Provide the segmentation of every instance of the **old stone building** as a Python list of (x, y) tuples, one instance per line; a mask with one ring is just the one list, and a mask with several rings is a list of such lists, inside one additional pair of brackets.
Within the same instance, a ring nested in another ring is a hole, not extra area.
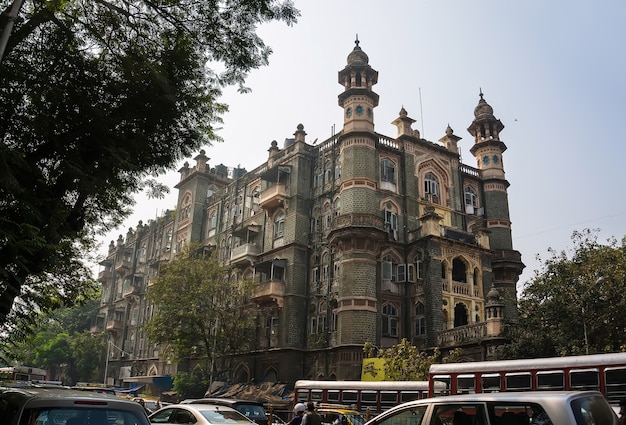
[(267, 161), (251, 171), (210, 165), (204, 151), (181, 169), (176, 210), (131, 230), (111, 246), (99, 277), (104, 289), (101, 308), (93, 332), (106, 329), (110, 339), (110, 377), (117, 381), (172, 374), (176, 368), (166, 348), (151, 345), (140, 328), (154, 309), (144, 298), (162, 262), (170, 260), (182, 246), (193, 241), (215, 252), (234, 275), (255, 280), (253, 300), (259, 307), (258, 332), (254, 351), (240, 356), (231, 374), (233, 382), (294, 381), (298, 379), (359, 379), (365, 341), (385, 348), (407, 338), (420, 349), (463, 347), (466, 358), (486, 360), (503, 340), (504, 320), (515, 320), (516, 283), (523, 268), (519, 251), (513, 250), (503, 154), (507, 147), (499, 136), (504, 127), (481, 93), (468, 132), (472, 135), (475, 166), (461, 164), (458, 146), (460, 139), (449, 126), (437, 143), (422, 139), (404, 107), (393, 122), (398, 131), (394, 138), (374, 131), (378, 73), (357, 41), (337, 79), (341, 87), (338, 99), (344, 115), (343, 127), (323, 143), (308, 144), (303, 124), (281, 146), (275, 141), (269, 146)]

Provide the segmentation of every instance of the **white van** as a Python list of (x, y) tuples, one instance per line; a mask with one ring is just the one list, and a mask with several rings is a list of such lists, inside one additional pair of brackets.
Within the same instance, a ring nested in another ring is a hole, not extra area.
[(618, 425), (618, 419), (615, 413), (601, 393), (596, 391), (560, 392), (539, 391), (535, 392), (509, 392), (454, 395), (422, 399), (408, 402), (390, 409), (367, 422), (366, 425), (395, 425), (400, 424), (423, 425), (442, 425), (446, 424), (463, 425)]
[(0, 416), (3, 424), (10, 425), (115, 425), (149, 425), (149, 421), (143, 407), (138, 403), (115, 396), (60, 388), (8, 388), (0, 392)]

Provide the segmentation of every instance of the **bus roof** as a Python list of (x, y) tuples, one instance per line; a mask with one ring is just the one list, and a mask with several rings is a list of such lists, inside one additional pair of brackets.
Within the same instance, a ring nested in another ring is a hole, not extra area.
[(429, 375), (442, 375), (456, 373), (489, 372), (496, 371), (511, 371), (535, 369), (544, 369), (594, 367), (594, 366), (607, 365), (613, 366), (620, 365), (626, 366), (626, 352), (621, 353), (614, 353), (574, 356), (542, 358), (472, 362), (451, 363), (443, 364), (432, 364), (429, 370)]
[(295, 384), (295, 389), (325, 389), (348, 390), (390, 390), (388, 391), (398, 390), (409, 391), (413, 389), (418, 390), (424, 390), (428, 389), (428, 381), (331, 381), (309, 380), (298, 380)]

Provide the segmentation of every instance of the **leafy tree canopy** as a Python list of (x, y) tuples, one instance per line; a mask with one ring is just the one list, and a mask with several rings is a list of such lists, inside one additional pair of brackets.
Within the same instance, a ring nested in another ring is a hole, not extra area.
[(28, 333), (17, 326), (12, 331), (19, 336), (11, 335), (7, 338), (3, 338), (0, 348), (1, 356), (7, 364), (19, 364), (43, 368), (49, 372), (49, 378), (62, 380), (66, 384), (70, 385), (80, 381), (100, 382), (102, 379), (106, 347), (102, 336), (92, 336), (89, 331), (90, 324), (98, 308), (99, 302), (99, 292), (95, 291), (89, 294), (90, 300), (79, 300), (81, 304), (70, 307), (60, 308), (50, 313), (39, 313), (31, 320), (20, 325), (28, 328)]
[[(191, 358), (204, 359), (203, 370), (210, 375), (215, 358), (225, 362), (229, 355), (239, 353), (251, 348), (247, 343), (253, 341), (255, 329), (255, 315), (246, 308), (252, 289), (252, 282), (231, 278), (227, 270), (220, 265), (216, 255), (203, 255), (196, 244), (189, 244), (172, 261), (165, 265), (162, 273), (149, 288), (148, 298), (155, 306), (155, 313), (146, 325), (145, 329), (151, 341), (162, 344), (170, 344), (177, 359)], [(221, 370), (229, 370), (226, 366)]]
[[(259, 24), (276, 20), (292, 24), (299, 14), (290, 0), (25, 0), (0, 65), (0, 169), (0, 326), (27, 316), (34, 310), (47, 311), (73, 302), (82, 292), (89, 270), (78, 260), (93, 248), (95, 233), (116, 227), (129, 213), (133, 195), (147, 184), (154, 189), (153, 177), (212, 141), (220, 140), (214, 130), (228, 106), (218, 101), (224, 86), (235, 85), (245, 92), (244, 81), (249, 71), (267, 64), (271, 49), (254, 33)], [(18, 295), (21, 309), (9, 314)], [(6, 0), (0, 5), (6, 14), (13, 2)], [(0, 30), (4, 30), (8, 20), (0, 18)]]
[(519, 300), (520, 319), (518, 324), (510, 330), (512, 343), (499, 349), (499, 358), (528, 358), (626, 351), (626, 295), (626, 238), (619, 242), (613, 238), (604, 243), (598, 242), (598, 230), (587, 230), (572, 233), (573, 248), (561, 251), (549, 249), (549, 258), (545, 259), (541, 269), (535, 272), (533, 279), (525, 286)]
[(377, 357), (385, 359), (385, 376), (387, 380), (400, 381), (428, 381), (428, 372), (431, 365), (437, 363), (448, 363), (458, 361), (462, 353), (462, 349), (456, 349), (446, 356), (441, 359), (441, 352), (437, 349), (430, 355), (426, 352), (420, 351), (410, 343), (408, 339), (404, 338), (397, 344), (388, 348), (378, 349), (370, 342), (366, 342), (363, 349), (368, 357), (372, 357), (377, 350)]

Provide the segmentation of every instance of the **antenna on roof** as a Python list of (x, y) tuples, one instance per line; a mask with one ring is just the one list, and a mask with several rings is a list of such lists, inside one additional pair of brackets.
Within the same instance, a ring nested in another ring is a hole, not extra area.
[(425, 135), (423, 117), (422, 97), (421, 94), (421, 87), (418, 88), (419, 92), (420, 111), (421, 123), (421, 130), (422, 138), (425, 139), (426, 139)]

